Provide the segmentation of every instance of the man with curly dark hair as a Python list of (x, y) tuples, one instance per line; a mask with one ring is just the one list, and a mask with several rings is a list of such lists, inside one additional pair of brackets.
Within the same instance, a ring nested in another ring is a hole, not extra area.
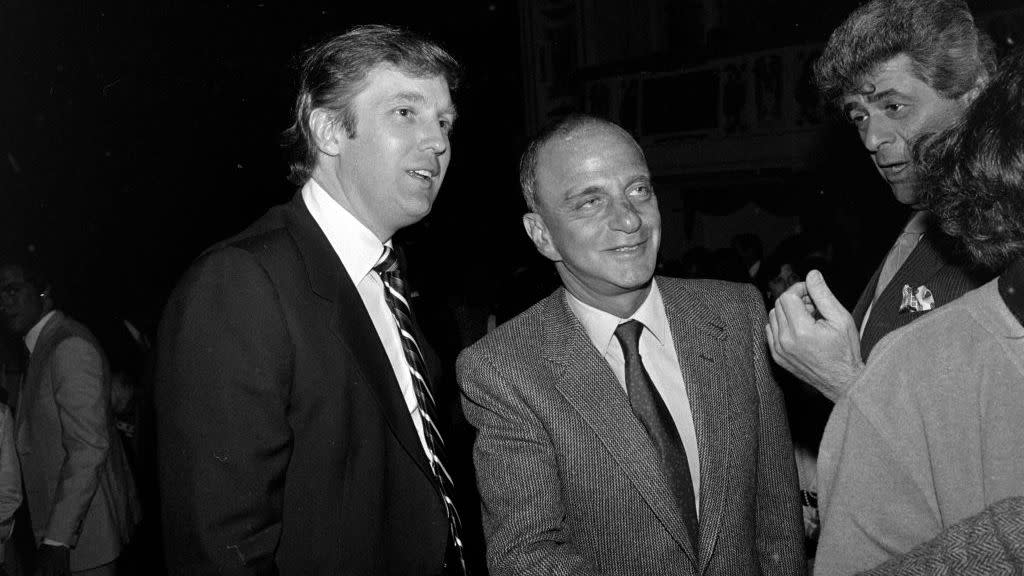
[[(964, 0), (873, 0), (854, 11), (833, 33), (814, 70), (821, 95), (836, 106), (856, 129), (879, 174), (887, 181), (897, 201), (914, 211), (907, 224), (864, 290), (851, 315), (834, 297), (817, 270), (781, 296), (769, 316), (768, 335), (773, 357), (782, 366), (835, 401), (859, 375), (874, 345), (885, 335), (991, 279), (991, 273), (971, 266), (956, 252), (949, 238), (937, 230), (920, 203), (922, 189), (908, 144), (923, 134), (938, 132), (956, 121), (996, 69), (992, 44), (976, 24)], [(812, 303), (820, 316), (816, 318), (804, 308), (804, 301)]]
[(858, 572), (892, 556), (911, 552), (874, 569), (871, 574), (978, 574), (1019, 573), (1024, 559), (1024, 401), (1024, 145), (1024, 51), (1007, 59), (1003, 68), (954, 128), (914, 148), (925, 202), (945, 232), (964, 242), (973, 260), (1002, 271), (1000, 276), (929, 316), (881, 340), (861, 376), (835, 408), (822, 444), (819, 472), (825, 510), (816, 569), (826, 575)]

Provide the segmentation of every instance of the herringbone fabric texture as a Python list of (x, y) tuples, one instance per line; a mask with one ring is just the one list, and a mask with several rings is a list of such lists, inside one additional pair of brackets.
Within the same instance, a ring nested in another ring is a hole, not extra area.
[(457, 366), (466, 417), (478, 431), (473, 450), (487, 542), (488, 566), (491, 576), (536, 576), (556, 574), (613, 574), (617, 576), (730, 576), (738, 575), (795, 576), (804, 574), (802, 526), (794, 459), (780, 391), (772, 379), (764, 337), (765, 313), (760, 296), (751, 285), (657, 277), (694, 418), (701, 474), (699, 546), (694, 550), (653, 447), (634, 414), (618, 379), (569, 307), (562, 288), (460, 353)]
[(863, 576), (973, 576), (1024, 575), (1024, 497), (1014, 497), (997, 502), (982, 512), (951, 526), (934, 539), (918, 546), (903, 556), (895, 558), (863, 574)]
[(455, 491), (453, 482), (447, 470), (444, 441), (436, 425), (437, 405), (426, 383), (427, 373), (422, 353), (414, 335), (409, 304), (406, 298), (405, 285), (400, 273), (398, 260), (393, 250), (386, 246), (381, 260), (374, 268), (384, 282), (386, 302), (397, 320), (405, 356), (408, 363), (419, 407), (430, 466), (437, 480), (447, 513), (452, 542), (462, 574), (466, 574), (463, 546), (461, 536), (462, 530), (461, 521), (453, 500)]

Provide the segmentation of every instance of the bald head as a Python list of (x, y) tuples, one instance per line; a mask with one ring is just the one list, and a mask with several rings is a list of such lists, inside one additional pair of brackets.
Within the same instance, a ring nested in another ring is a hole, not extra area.
[(530, 142), (521, 159), (519, 173), (521, 190), (529, 211), (533, 212), (537, 211), (537, 170), (542, 150), (549, 144), (555, 141), (571, 141), (588, 132), (606, 130), (619, 134), (629, 140), (636, 148), (643, 158), (642, 150), (629, 133), (616, 124), (604, 119), (588, 115), (579, 114), (568, 116), (544, 129)]
[(540, 253), (553, 262), (565, 288), (583, 303), (623, 318), (630, 317), (649, 292), (660, 244), (660, 215), (647, 164), (640, 147), (628, 133), (612, 123), (594, 118), (582, 117), (564, 121), (538, 138), (524, 156), (521, 172), (524, 194), (532, 210), (523, 216), (524, 229)]

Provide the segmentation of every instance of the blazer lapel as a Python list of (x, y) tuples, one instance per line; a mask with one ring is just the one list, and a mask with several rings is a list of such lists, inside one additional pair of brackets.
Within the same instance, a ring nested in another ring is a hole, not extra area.
[(678, 506), (671, 493), (659, 464), (660, 459), (633, 413), (625, 393), (602, 355), (594, 348), (583, 327), (567, 305), (564, 289), (560, 289), (546, 299), (544, 315), (546, 320), (543, 337), (549, 360), (555, 367), (556, 387), (569, 403), (591, 428), (671, 535), (696, 564), (697, 557), (687, 534)]
[(361, 375), (361, 383), (370, 388), (380, 407), (388, 426), (404, 449), (428, 478), (434, 479), (391, 365), (359, 293), (327, 239), (303, 203), (300, 194), (296, 194), (289, 206), (289, 229), (303, 258), (312, 291), (322, 299), (331, 332), (336, 336), (339, 349), (347, 349), (350, 357), (355, 363)]
[[(941, 249), (947, 247), (941, 242), (945, 239), (935, 231), (929, 231), (921, 239), (880, 296), (879, 300), (902, 299), (902, 286), (912, 278), (920, 278), (918, 285), (926, 282), (942, 269), (946, 262)], [(916, 289), (917, 285), (910, 288)]]
[(54, 347), (53, 338), (64, 318), (64, 314), (59, 311), (55, 311), (41, 331), (30, 354), (23, 378), (19, 387), (17, 403), (15, 414), (15, 438), (18, 451), (22, 453), (31, 453), (31, 448), (26, 442), (24, 436), (24, 428), (29, 419), (29, 415), (34, 409), (34, 405), (37, 395), (35, 391), (41, 384), (44, 360), (49, 357)]
[(881, 271), (884, 266), (884, 260), (876, 269), (869, 282), (862, 292), (853, 310), (852, 314), (856, 327), (860, 329), (868, 309), (873, 299), (877, 284), (880, 278)]
[(700, 516), (699, 527), (700, 571), (704, 570), (716, 543), (727, 499), (727, 476), (730, 464), (729, 409), (730, 399), (726, 383), (730, 369), (724, 349), (726, 341), (725, 323), (719, 315), (694, 294), (684, 290), (672, 290), (672, 285), (664, 281), (660, 286), (692, 413), (697, 439), (700, 464)]

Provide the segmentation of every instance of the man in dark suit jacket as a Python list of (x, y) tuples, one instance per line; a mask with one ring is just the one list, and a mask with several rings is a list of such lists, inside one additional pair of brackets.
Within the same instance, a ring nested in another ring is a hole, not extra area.
[(53, 575), (86, 573), (99, 576), (116, 573), (116, 561), (139, 519), (139, 508), (123, 448), (115, 428), (111, 408), (110, 372), (102, 348), (88, 329), (56, 309), (50, 285), (40, 273), (21, 264), (0, 267), (0, 310), (12, 332), (22, 337), (30, 356), (25, 378), (19, 389), (14, 432), (34, 538), (37, 545), (38, 574)]
[(167, 305), (160, 330), (156, 382), (161, 488), (168, 562), (171, 574), (223, 574), (426, 575), (463, 573), (457, 516), (449, 501), (451, 485), (442, 486), (443, 447), (434, 426), (421, 352), (410, 355), (420, 336), (391, 306), (394, 298), (405, 298), (400, 286), (378, 264), (390, 262), (392, 235), (428, 214), (450, 162), (449, 132), (456, 113), (449, 92), (456, 87), (456, 62), (441, 48), (409, 32), (385, 26), (362, 26), (309, 49), (302, 64), (295, 125), (289, 130), (297, 149), (292, 175), (303, 187), (286, 205), (276, 207), (242, 233), (206, 251), (185, 275)]
[[(773, 358), (782, 366), (835, 402), (861, 373), (873, 346), (885, 335), (992, 279), (993, 272), (976, 269), (932, 221), (921, 201), (910, 147), (914, 140), (955, 123), (995, 70), (995, 58), (991, 42), (976, 25), (964, 0), (874, 0), (858, 8), (833, 33), (815, 68), (815, 78), (824, 100), (836, 105), (857, 129), (862, 142), (897, 201), (915, 211), (861, 295), (852, 315), (839, 303), (816, 270), (781, 296), (769, 314), (768, 339)], [(805, 304), (819, 313), (815, 318)]]
[(802, 574), (802, 541), (795, 469), (780, 393), (770, 373), (761, 325), (765, 316), (759, 294), (752, 286), (712, 281), (687, 281), (653, 276), (660, 239), (660, 216), (643, 153), (634, 140), (618, 126), (592, 117), (576, 116), (565, 120), (539, 136), (528, 148), (521, 165), (521, 184), (531, 212), (524, 216), (526, 231), (541, 253), (553, 261), (564, 286), (460, 354), (457, 368), (466, 414), (479, 433), (474, 449), (492, 575), (568, 574), (663, 575)]

